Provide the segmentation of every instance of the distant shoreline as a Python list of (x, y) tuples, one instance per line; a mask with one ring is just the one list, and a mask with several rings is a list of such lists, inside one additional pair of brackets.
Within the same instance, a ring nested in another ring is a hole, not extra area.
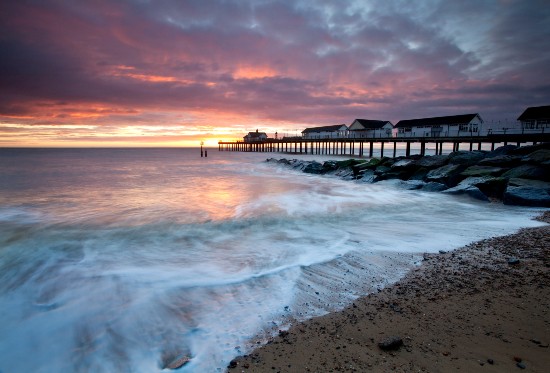
[[(238, 357), (231, 362), (228, 371), (274, 372), (373, 371), (377, 372), (398, 371), (415, 371), (442, 372), (454, 370), (498, 372), (515, 370), (524, 367), (533, 372), (545, 372), (550, 364), (549, 344), (550, 340), (548, 310), (550, 306), (550, 225), (523, 229), (510, 235), (482, 240), (448, 253), (425, 255), (423, 264), (395, 284), (379, 292), (358, 299), (346, 309), (294, 325), (248, 355)], [(404, 344), (395, 351), (383, 351), (377, 344), (391, 336), (398, 336)], [(537, 220), (550, 223), (550, 211), (545, 211)]]

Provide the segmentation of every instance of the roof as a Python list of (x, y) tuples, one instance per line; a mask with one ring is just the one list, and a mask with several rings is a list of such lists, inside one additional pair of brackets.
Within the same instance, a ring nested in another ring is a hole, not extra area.
[(308, 133), (327, 132), (335, 132), (340, 130), (344, 126), (347, 130), (347, 126), (343, 124), (339, 124), (341, 125), (335, 125), (316, 127), (307, 128), (301, 132), (304, 133)]
[(387, 121), (377, 120), (359, 119), (355, 119), (353, 123), (356, 121), (360, 123), (365, 129), (378, 129), (383, 127), (386, 123), (390, 123), (391, 125), (391, 122)]
[(468, 114), (449, 116), (437, 117), (414, 119), (402, 120), (398, 122), (395, 126), (395, 128), (404, 128), (417, 126), (434, 125), (449, 125), (463, 124), (471, 122), (476, 116), (480, 118), (478, 113), (473, 114)]
[(267, 136), (265, 132), (259, 132), (255, 131), (257, 132), (249, 132), (247, 136), (252, 138), (259, 137), (262, 135)]
[(549, 106), (529, 107), (516, 119), (520, 121), (526, 120), (541, 119), (550, 119), (550, 104)]

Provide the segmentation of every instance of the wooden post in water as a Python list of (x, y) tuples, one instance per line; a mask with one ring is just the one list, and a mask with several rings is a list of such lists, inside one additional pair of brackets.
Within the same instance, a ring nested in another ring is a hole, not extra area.
[(398, 142), (394, 141), (393, 144), (393, 158), (396, 158), (396, 143)]
[(373, 141), (370, 141), (369, 154), (369, 158), (372, 158), (373, 156)]
[(382, 142), (381, 143), (381, 150), (380, 157), (383, 157), (384, 149), (384, 144), (386, 143)]
[(410, 157), (410, 151), (411, 145), (410, 141), (407, 141), (406, 146), (406, 157)]

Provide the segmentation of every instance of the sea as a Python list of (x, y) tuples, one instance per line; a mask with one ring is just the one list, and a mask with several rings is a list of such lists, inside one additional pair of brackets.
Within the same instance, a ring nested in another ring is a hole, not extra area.
[(419, 265), (423, 254), (454, 249), (480, 239), (512, 233), (520, 228), (543, 225), (531, 219), (542, 210), (485, 202), (438, 193), (406, 190), (391, 182), (371, 184), (332, 176), (311, 175), (267, 161), (267, 157), (308, 160), (342, 160), (350, 157), (233, 152), (208, 149), (208, 157), (201, 157), (197, 148), (127, 149), (4, 149), (0, 149), (0, 372), (163, 372), (177, 359), (190, 359), (180, 372), (223, 372), (234, 357), (247, 353), (293, 323), (345, 308), (359, 297), (392, 284)]

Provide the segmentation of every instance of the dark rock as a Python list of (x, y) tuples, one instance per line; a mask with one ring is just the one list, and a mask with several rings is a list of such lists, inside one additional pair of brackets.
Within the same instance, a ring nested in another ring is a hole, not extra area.
[(427, 182), (422, 188), (423, 191), (434, 192), (439, 192), (447, 189), (447, 186), (441, 183), (435, 182)]
[(364, 182), (367, 182), (372, 183), (374, 180), (375, 175), (373, 170), (368, 169), (366, 170), (360, 171), (360, 172), (356, 177)]
[(511, 169), (503, 174), (502, 173), (502, 177), (509, 178), (519, 178), (541, 180), (550, 181), (550, 172), (543, 167), (535, 165), (526, 164)]
[(229, 363), (228, 367), (229, 369), (233, 369), (237, 367), (237, 362), (234, 360), (233, 360)]
[(419, 167), (423, 167), (429, 169), (438, 168), (444, 166), (448, 161), (448, 157), (445, 155), (436, 155), (432, 156), (425, 156), (418, 160), (415, 164)]
[(517, 362), (516, 366), (521, 369), (526, 369), (526, 365), (522, 362)]
[(413, 172), (409, 179), (410, 180), (423, 180), (426, 176), (429, 171), (428, 168), (422, 167), (420, 167)]
[(403, 344), (403, 342), (401, 338), (397, 336), (392, 336), (378, 343), (379, 348), (385, 351), (398, 350)]
[(459, 151), (451, 153), (448, 157), (449, 159), (449, 164), (459, 164), (465, 166), (470, 166), (476, 164), (487, 156), (487, 152), (475, 151), (470, 152), (468, 151)]
[(495, 364), (494, 363), (494, 360), (492, 359), (488, 359), (487, 362), (491, 365)]
[(504, 204), (543, 207), (550, 207), (550, 183), (542, 181), (536, 180), (520, 179), (516, 178), (509, 180), (506, 190), (503, 196), (503, 200)]
[(312, 161), (303, 168), (303, 172), (305, 173), (316, 174), (323, 174), (324, 172), (323, 165), (315, 161)]
[(448, 253), (444, 250), (439, 250), (439, 253), (441, 254), (445, 254)]
[(506, 168), (511, 168), (520, 165), (522, 158), (521, 156), (500, 155), (498, 156), (483, 159), (477, 164), (480, 166), (486, 166)]
[(512, 258), (508, 259), (508, 264), (511, 265), (518, 265), (520, 262), (521, 261), (517, 258)]
[(466, 195), (478, 200), (485, 201), (489, 201), (488, 197), (478, 188), (472, 185), (459, 185), (452, 188), (442, 191), (442, 193), (446, 193), (456, 195)]
[(511, 150), (510, 150), (508, 154), (513, 155), (520, 155), (522, 156), (527, 155), (541, 149), (550, 149), (550, 143), (543, 143), (535, 145), (529, 146), (516, 147), (515, 149)]
[(541, 341), (536, 339), (531, 339), (530, 341), (538, 345), (542, 344), (541, 343)]
[(469, 177), (474, 176), (498, 176), (507, 170), (500, 167), (484, 166), (474, 165), (469, 167), (460, 174), (463, 176)]
[(390, 168), (393, 170), (400, 170), (407, 169), (411, 169), (415, 167), (415, 161), (411, 159), (403, 159), (399, 160), (393, 164), (392, 164)]
[(513, 151), (515, 151), (518, 147), (514, 145), (504, 145), (506, 146), (502, 146), (489, 153), (488, 152), (488, 157), (493, 157), (497, 156), (506, 155)]
[(460, 175), (461, 172), (466, 169), (466, 166), (458, 164), (449, 164), (439, 168), (429, 171), (425, 178), (425, 181), (433, 181), (445, 184), (449, 187), (452, 187), (458, 184), (465, 177)]
[(391, 170), (390, 167), (384, 166), (379, 166), (375, 168), (374, 174), (377, 176), (379, 176), (388, 172)]
[(533, 164), (540, 164), (544, 162), (546, 162), (550, 160), (550, 150), (548, 149), (540, 149), (527, 155), (522, 158), (522, 161)]

